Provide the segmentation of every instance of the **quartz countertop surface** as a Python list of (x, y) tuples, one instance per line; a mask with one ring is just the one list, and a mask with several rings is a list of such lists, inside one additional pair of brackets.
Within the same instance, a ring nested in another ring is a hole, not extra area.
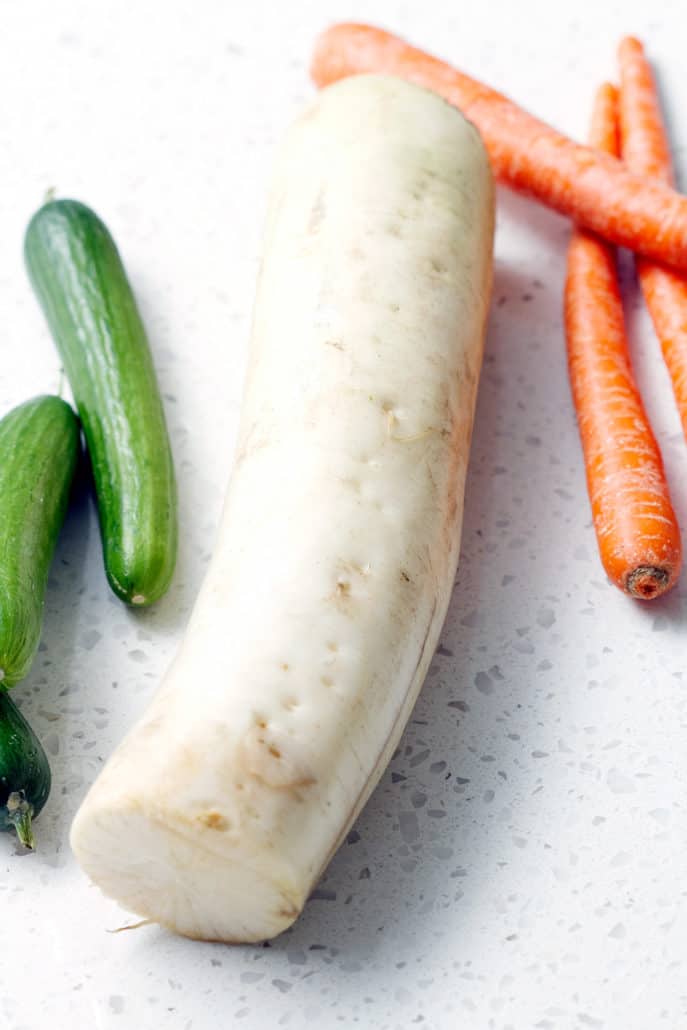
[[(583, 139), (596, 83), (615, 74), (615, 44), (628, 31), (642, 36), (657, 66), (682, 186), (687, 189), (687, 88), (683, 71), (687, 8), (679, 2), (481, 3), (296, 0), (291, 4), (157, 1), (3, 4), (0, 40), (0, 304), (2, 335), (1, 411), (60, 384), (59, 362), (22, 267), (24, 226), (49, 189), (87, 201), (106, 219), (120, 247), (147, 324), (168, 415), (180, 489), (181, 547), (178, 572), (168, 597), (148, 612), (129, 612), (107, 591), (93, 506), (77, 496), (58, 547), (47, 595), (43, 641), (32, 672), (14, 694), (44, 742), (53, 768), (53, 795), (36, 825), (38, 852), (23, 855), (8, 834), (0, 837), (0, 1028), (16, 1030), (64, 1026), (102, 1030), (249, 1030), (356, 1027), (383, 1030), (676, 1030), (687, 1025), (686, 841), (687, 837), (687, 576), (667, 598), (647, 606), (633, 603), (608, 584), (598, 561), (566, 371), (561, 316), (567, 222), (504, 190), (499, 190), (493, 302), (471, 454), (460, 570), (440, 647), (397, 754), (295, 926), (268, 946), (233, 947), (190, 942), (153, 926), (112, 933), (135, 920), (88, 884), (69, 851), (68, 828), (78, 804), (104, 761), (151, 696), (181, 637), (211, 553), (234, 444), (269, 173), (276, 141), (313, 92), (306, 72), (313, 37), (335, 19), (376, 21), (454, 62), (577, 138)], [(631, 261), (621, 262), (633, 359), (668, 470), (678, 515), (687, 529), (687, 453), (659, 349), (638, 294)]]

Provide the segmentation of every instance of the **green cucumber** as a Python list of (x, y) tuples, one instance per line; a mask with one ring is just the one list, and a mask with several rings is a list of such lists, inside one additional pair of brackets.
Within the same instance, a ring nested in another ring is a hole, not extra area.
[(51, 774), (47, 756), (31, 727), (4, 689), (0, 688), (0, 830), (15, 830), (20, 841), (24, 846), (32, 849), (34, 845), (32, 821), (41, 811), (49, 795), (51, 783)]
[(75, 200), (48, 201), (33, 217), (26, 231), (25, 254), (28, 272), (62, 358), (80, 416), (92, 464), (107, 577), (115, 594), (130, 605), (152, 604), (167, 590), (174, 570), (177, 548), (177, 497), (172, 457), (163, 409), (145, 331), (120, 256), (108, 229), (93, 211)]
[(0, 685), (12, 686), (27, 674), (39, 644), (47, 578), (55, 546), (65, 515), (79, 450), (79, 427), (75, 413), (66, 402), (55, 396), (40, 396), (17, 407), (0, 420)]

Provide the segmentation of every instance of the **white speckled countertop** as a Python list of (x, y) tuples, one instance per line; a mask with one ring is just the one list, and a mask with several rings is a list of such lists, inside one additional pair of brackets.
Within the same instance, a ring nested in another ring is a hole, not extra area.
[[(68, 824), (89, 783), (155, 688), (181, 634), (209, 557), (232, 452), (264, 206), (265, 185), (274, 143), (311, 90), (305, 70), (313, 35), (331, 20), (356, 17), (380, 22), (452, 59), (572, 134), (583, 137), (594, 85), (613, 73), (616, 38), (628, 30), (643, 35), (660, 69), (682, 175), (687, 187), (684, 52), (685, 4), (635, 1), (562, 5), (532, 0), (475, 4), (321, 0), (186, 3), (34, 2), (0, 4), (0, 320), (2, 340), (0, 411), (58, 384), (58, 362), (22, 268), (24, 226), (49, 186), (89, 202), (104, 216), (120, 245), (145, 316), (166, 401), (181, 490), (182, 544), (178, 574), (168, 598), (151, 612), (129, 613), (107, 592), (93, 507), (83, 498), (70, 514), (52, 571), (41, 650), (31, 675), (14, 694), (46, 744), (55, 776), (51, 801), (37, 824), (39, 852), (22, 856), (8, 835), (0, 838), (0, 1028), (7, 1030), (68, 1026), (77, 1030), (356, 1027), (378, 1030), (677, 1030), (687, 1025), (686, 951), (687, 729), (687, 578), (666, 600), (641, 608), (608, 586), (597, 559), (564, 365), (560, 302), (567, 223), (504, 192), (500, 194), (493, 310), (475, 428), (460, 571), (441, 645), (397, 757), (294, 928), (267, 947), (234, 948), (188, 942), (153, 927), (112, 935), (129, 918), (86, 883), (67, 847)], [(664, 370), (627, 263), (624, 267), (634, 358), (672, 481), (676, 507), (687, 530), (687, 457)]]

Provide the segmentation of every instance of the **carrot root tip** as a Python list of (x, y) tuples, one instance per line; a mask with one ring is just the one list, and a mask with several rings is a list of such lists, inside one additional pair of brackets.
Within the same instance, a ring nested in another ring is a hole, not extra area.
[(664, 593), (670, 584), (670, 575), (668, 569), (652, 566), (639, 566), (628, 575), (626, 583), (626, 590), (631, 596), (643, 600), (651, 600)]

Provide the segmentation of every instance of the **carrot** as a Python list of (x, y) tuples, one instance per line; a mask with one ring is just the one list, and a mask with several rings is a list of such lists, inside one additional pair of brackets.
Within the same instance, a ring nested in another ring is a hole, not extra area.
[(338, 24), (323, 32), (316, 44), (310, 73), (319, 87), (356, 73), (378, 72), (396, 75), (435, 91), (462, 110), (481, 132), (497, 177), (516, 190), (529, 195), (616, 243), (687, 271), (687, 198), (663, 184), (630, 173), (618, 159), (579, 145), (525, 111), (499, 93), (377, 27), (355, 24)]
[[(660, 451), (650, 426), (633, 375), (628, 354), (614, 249), (587, 230), (577, 229), (570, 241), (565, 296), (565, 322), (570, 380), (584, 455), (588, 490), (601, 561), (611, 581), (633, 597), (651, 600), (675, 584), (681, 564), (681, 542), (678, 524), (671, 503)], [(597, 92), (590, 134), (590, 144), (607, 153), (617, 153), (617, 90), (607, 83)]]
[[(673, 186), (673, 173), (668, 138), (664, 126), (655, 82), (641, 43), (636, 39), (628, 37), (622, 40), (619, 49), (619, 59), (621, 83), (620, 98), (620, 117), (622, 156), (630, 169), (642, 175), (653, 177)], [(670, 377), (684, 433), (687, 438), (687, 280), (673, 271), (642, 258), (637, 260), (637, 270), (641, 288), (659, 340)]]

